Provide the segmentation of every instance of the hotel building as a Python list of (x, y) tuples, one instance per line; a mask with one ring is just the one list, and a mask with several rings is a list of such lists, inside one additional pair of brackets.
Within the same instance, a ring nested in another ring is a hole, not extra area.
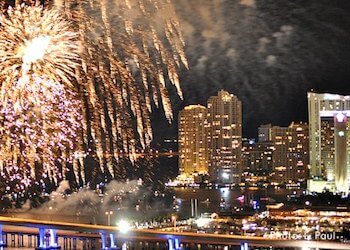
[(323, 93), (323, 94), (308, 92), (308, 108), (310, 131), (310, 166), (311, 168), (309, 186), (309, 191), (320, 191), (326, 187), (340, 193), (348, 193), (349, 189), (350, 175), (350, 96), (345, 96), (334, 94)]

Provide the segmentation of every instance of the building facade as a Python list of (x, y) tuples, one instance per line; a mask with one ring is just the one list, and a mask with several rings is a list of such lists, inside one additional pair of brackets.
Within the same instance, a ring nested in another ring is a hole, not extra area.
[(308, 92), (308, 109), (310, 129), (310, 161), (311, 171), (310, 175), (311, 179), (320, 179), (334, 183), (335, 191), (343, 193), (348, 193), (350, 180), (350, 130), (350, 96), (344, 96), (335, 94), (323, 93), (324, 94)]
[(209, 98), (207, 108), (208, 106), (208, 122), (209, 126), (208, 133), (209, 157), (209, 169), (210, 179), (215, 182), (224, 183), (237, 184), (241, 182), (242, 167), (241, 163), (242, 137), (242, 105), (240, 100), (236, 96), (225, 91), (219, 91), (217, 96), (213, 96)]
[(278, 183), (295, 183), (304, 181), (308, 178), (309, 150), (309, 129), (307, 123), (293, 123), (287, 127), (271, 126), (271, 138), (274, 150), (273, 155), (273, 180)]
[(179, 113), (179, 127), (178, 143), (179, 147), (179, 166), (180, 174), (188, 176), (195, 174), (204, 174), (208, 173), (208, 135), (207, 116), (207, 108), (203, 106), (199, 105), (191, 105), (186, 107), (181, 111)]
[(263, 142), (253, 142), (243, 143), (242, 152), (242, 168), (244, 172), (258, 176), (264, 176), (268, 177), (272, 171), (273, 163), (272, 159), (273, 153), (273, 145), (271, 141), (265, 141)]

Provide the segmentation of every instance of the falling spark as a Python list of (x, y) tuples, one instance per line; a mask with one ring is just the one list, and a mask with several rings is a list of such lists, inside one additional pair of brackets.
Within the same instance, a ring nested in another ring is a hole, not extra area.
[[(79, 112), (81, 104), (73, 92), (66, 90), (64, 85), (42, 78), (37, 78), (32, 80), (31, 86), (27, 83), (21, 93), (25, 96), (24, 103), (19, 112), (15, 107), (13, 98), (10, 98), (17, 88), (9, 89), (8, 96), (5, 102), (1, 102), (0, 109), (0, 161), (4, 167), (4, 171), (8, 173), (12, 172), (22, 175), (25, 179), (39, 177), (46, 175), (56, 184), (61, 179), (65, 177), (61, 175), (66, 172), (63, 166), (63, 171), (59, 171), (57, 163), (64, 164), (66, 161), (71, 162), (73, 158), (63, 157), (64, 152), (75, 150), (77, 136), (76, 132), (80, 127), (81, 116)], [(36, 164), (42, 165), (42, 172), (36, 177)], [(12, 171), (17, 168), (19, 171)]]
[[(137, 161), (136, 152), (138, 146), (148, 149), (152, 140), (152, 129), (149, 115), (153, 106), (157, 107), (162, 106), (167, 119), (171, 122), (173, 118), (171, 105), (166, 86), (167, 82), (173, 84), (176, 88), (180, 97), (182, 97), (177, 70), (181, 62), (185, 67), (189, 67), (184, 52), (184, 42), (176, 16), (174, 8), (168, 0), (157, 1), (153, 0), (141, 1), (132, 0), (124, 1), (90, 0), (89, 3), (60, 0), (53, 6), (65, 14), (77, 29), (82, 46), (81, 55), (82, 65), (79, 69), (77, 81), (85, 93), (86, 108), (84, 112), (83, 139), (84, 144), (82, 150), (86, 153), (93, 155), (99, 164), (101, 173), (107, 172), (114, 177), (114, 170), (113, 162), (117, 162), (120, 155), (128, 154), (131, 161)], [(83, 170), (83, 165), (79, 164)]]

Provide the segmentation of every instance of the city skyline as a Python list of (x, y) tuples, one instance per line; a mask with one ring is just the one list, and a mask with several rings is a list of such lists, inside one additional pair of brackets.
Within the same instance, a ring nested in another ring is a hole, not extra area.
[[(305, 101), (302, 112), (304, 117), (301, 119), (296, 119), (290, 118), (283, 121), (278, 122), (274, 122), (273, 123), (274, 119), (265, 119), (263, 123), (257, 124), (253, 127), (247, 128), (243, 121), (242, 134), (243, 138), (254, 139), (259, 140), (259, 127), (262, 125), (266, 125), (271, 124), (274, 126), (279, 126), (284, 127), (288, 125), (293, 122), (299, 123), (300, 122), (308, 122), (307, 97), (309, 91), (305, 91), (305, 95), (301, 95)], [(161, 118), (157, 122), (153, 122), (153, 126), (155, 127), (155, 131), (159, 132), (159, 134), (155, 136), (155, 141), (161, 148), (163, 145), (162, 140), (173, 138), (177, 138), (177, 129), (178, 129), (177, 115), (181, 110), (174, 111), (175, 123), (167, 124), (165, 120)], [(350, 92), (350, 90), (346, 92), (342, 91), (336, 92), (338, 91), (328, 91), (326, 90), (318, 93), (323, 94), (345, 95)], [(207, 102), (204, 101), (200, 102), (189, 102), (188, 106), (195, 105), (205, 106)], [(243, 120), (246, 115), (244, 112), (252, 112), (243, 107), (243, 115), (242, 113)], [(158, 112), (154, 113), (154, 117), (159, 116)], [(158, 128), (163, 128), (162, 130), (158, 130)], [(167, 134), (163, 134), (166, 130)], [(181, 106), (183, 108), (187, 106)], [(298, 105), (298, 111), (300, 108)], [(219, 88), (216, 92), (220, 90)], [(317, 92), (313, 90), (312, 92)], [(161, 140), (158, 140), (159, 137)]]
[(0, 249), (33, 249), (37, 250), (84, 249), (98, 250), (135, 249), (199, 250), (204, 249), (243, 250), (350, 249), (350, 95), (341, 95), (350, 91), (350, 49), (350, 0), (195, 0), (2, 0), (0, 6)]
[[(260, 176), (261, 180), (278, 183), (305, 185), (307, 180), (307, 187), (310, 192), (319, 192), (325, 189), (345, 194), (349, 192), (350, 183), (349, 146), (349, 126), (348, 117), (350, 113), (350, 96), (344, 96), (337, 94), (308, 92), (308, 123), (301, 122), (297, 123), (293, 122), (287, 127), (283, 127), (269, 124), (258, 126), (258, 143), (250, 139), (242, 142), (241, 125), (242, 109), (241, 104), (237, 97), (221, 89), (217, 95), (209, 98), (207, 108), (200, 105), (191, 105), (184, 108), (179, 114), (179, 167), (180, 173), (186, 176), (201, 175), (209, 175), (209, 180), (214, 182), (225, 183), (225, 179), (232, 184), (238, 184), (245, 174), (249, 180), (250, 174)], [(233, 178), (238, 168), (240, 173), (238, 179)], [(192, 183), (199, 180), (192, 179)], [(201, 168), (197, 169), (198, 162)]]
[(179, 112), (179, 127), (178, 136), (179, 158), (179, 173), (178, 180), (192, 183), (207, 181), (217, 183), (228, 183), (237, 185), (242, 182), (246, 182), (252, 176), (256, 176), (262, 180), (278, 184), (283, 184), (299, 185), (306, 182), (309, 177), (309, 128), (308, 123), (298, 123), (292, 122), (288, 127), (283, 127), (269, 124), (259, 126), (258, 130), (259, 142), (251, 139), (242, 140), (241, 128), (242, 110), (241, 103), (236, 96), (221, 89), (216, 96), (211, 96), (208, 101), (207, 107), (200, 105), (189, 105)]

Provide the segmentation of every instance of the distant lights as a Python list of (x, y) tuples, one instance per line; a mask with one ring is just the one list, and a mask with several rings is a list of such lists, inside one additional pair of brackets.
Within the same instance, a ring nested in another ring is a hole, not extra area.
[(223, 174), (222, 172), (222, 178), (226, 180), (227, 180), (231, 177), (230, 176), (229, 174), (224, 172)]
[(199, 227), (205, 227), (209, 225), (212, 220), (211, 218), (206, 218), (200, 217), (202, 218), (198, 218), (196, 221), (196, 225)]

